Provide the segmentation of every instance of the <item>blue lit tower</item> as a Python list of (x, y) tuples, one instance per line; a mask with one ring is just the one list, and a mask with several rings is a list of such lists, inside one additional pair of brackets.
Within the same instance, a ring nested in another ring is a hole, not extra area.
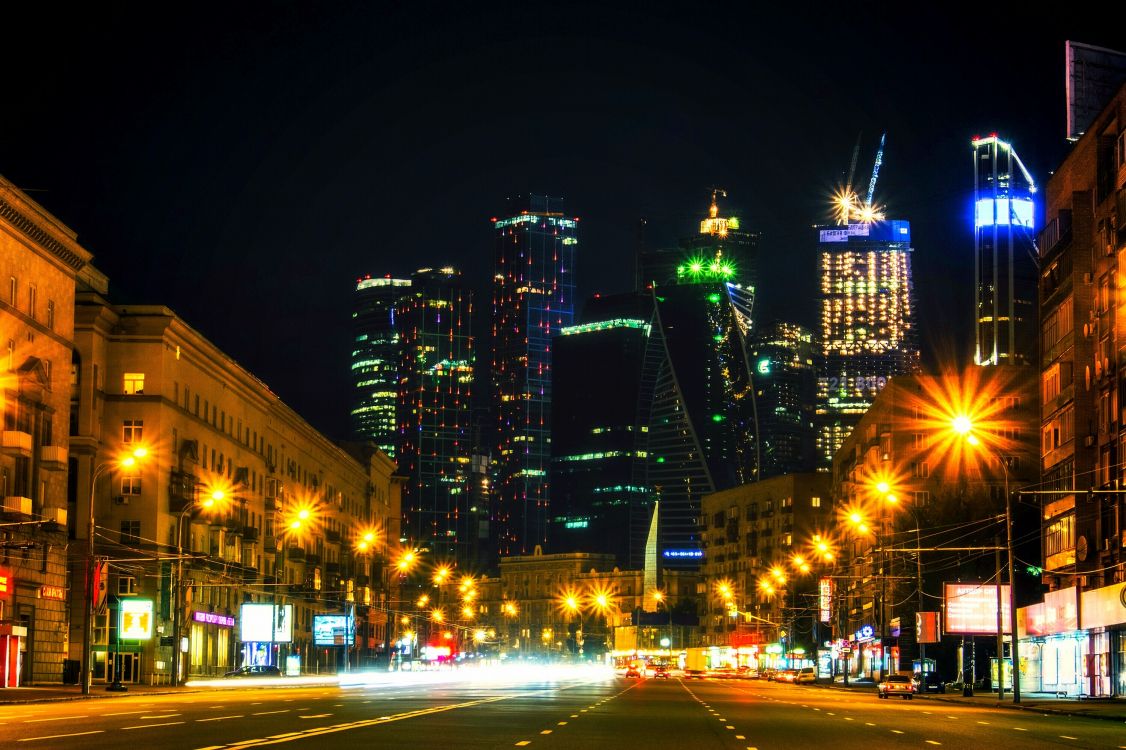
[(450, 268), (420, 270), (411, 275), (411, 287), (397, 305), (397, 324), (401, 340), (400, 376), (398, 389), (399, 473), (405, 477), (402, 492), (402, 533), (411, 546), (429, 548), (435, 560), (454, 560), (463, 564), (475, 556), (476, 529), (471, 527), (469, 480), (472, 449), (472, 388), (474, 372), (472, 321), (472, 293), (462, 282), (460, 272)]
[(396, 419), (396, 404), (399, 375), (399, 336), (395, 326), (395, 306), (402, 294), (409, 289), (410, 280), (392, 278), (388, 275), (383, 278), (366, 277), (357, 281), (352, 322), (353, 343), (351, 369), (354, 398), (351, 418), (353, 439), (372, 441), (390, 457), (395, 458), (398, 439)]
[(613, 553), (622, 569), (642, 569), (654, 495), (646, 482), (649, 405), (643, 396), (643, 371), (653, 312), (651, 294), (627, 293), (587, 300), (578, 324), (563, 328), (553, 343), (553, 374), (550, 552)]
[(919, 363), (910, 259), (911, 249), (910, 222), (902, 220), (853, 221), (850, 217), (840, 226), (816, 228), (819, 260), (821, 321), (820, 342), (822, 361), (819, 369), (816, 419), (819, 468), (829, 470), (833, 456), (891, 377), (917, 372)]
[(718, 253), (710, 258), (691, 254), (676, 269), (677, 283), (652, 288), (654, 314), (646, 361), (646, 388), (651, 388), (648, 449), (649, 465), (648, 484), (653, 487), (660, 505), (658, 531), (663, 566), (674, 568), (696, 568), (704, 555), (699, 521), (702, 496), (758, 479), (757, 432), (753, 386), (747, 354), (747, 340), (753, 297), (752, 291), (731, 280), (738, 277), (737, 267)]
[(775, 322), (758, 332), (754, 339), (751, 359), (754, 370), (756, 401), (760, 439), (761, 475), (763, 479), (787, 474), (812, 472), (816, 467), (814, 420), (815, 416), (817, 384), (813, 338), (809, 330), (795, 323)]
[(574, 265), (578, 219), (564, 215), (562, 200), (527, 194), (510, 200), (505, 217), (493, 219), (496, 247), (493, 292), (493, 352), (491, 369), (496, 413), (495, 499), (494, 520), (499, 555), (528, 554), (547, 540), (548, 512), (548, 475), (551, 455), (552, 337), (573, 322)]
[(1032, 196), (1036, 191), (1035, 183), (1011, 145), (992, 134), (985, 138), (974, 138), (971, 143), (974, 161), (974, 249), (976, 298), (975, 303), (975, 363), (982, 365), (1013, 364), (1031, 364), (1036, 361), (1037, 341), (1037, 271), (1034, 238), (1035, 209)]

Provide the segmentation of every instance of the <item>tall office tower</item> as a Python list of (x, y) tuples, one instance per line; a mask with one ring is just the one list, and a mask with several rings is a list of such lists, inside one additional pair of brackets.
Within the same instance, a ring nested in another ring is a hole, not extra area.
[(653, 301), (650, 294), (630, 293), (589, 299), (578, 324), (563, 328), (553, 344), (552, 459), (550, 478), (551, 498), (549, 537), (551, 552), (585, 552), (613, 554), (622, 569), (640, 569), (644, 563), (645, 546), (651, 518), (654, 496), (646, 481), (649, 404), (643, 397), (643, 368), (651, 326)]
[(472, 322), (472, 292), (463, 284), (460, 272), (450, 268), (420, 270), (411, 275), (409, 292), (402, 297), (396, 307), (396, 328), (400, 332), (401, 353), (397, 411), (399, 431), (399, 473), (405, 477), (402, 494), (402, 534), (412, 546), (429, 548), (434, 560), (469, 561), (476, 538), (469, 522), (472, 392), (474, 369)]
[(972, 144), (974, 163), (974, 248), (976, 297), (975, 306), (975, 363), (981, 365), (1014, 364), (1030, 365), (1036, 361), (1037, 343), (1037, 263), (1034, 239), (1034, 206), (1032, 195), (1036, 190), (1035, 183), (1011, 145), (993, 134), (985, 138), (974, 138)]
[(579, 219), (564, 216), (562, 200), (528, 194), (509, 200), (507, 215), (493, 220), (496, 246), (494, 283), (492, 372), (497, 438), (495, 507), (497, 550), (500, 555), (527, 554), (546, 542), (548, 513), (548, 474), (550, 467), (550, 425), (552, 386), (552, 337), (573, 322), (574, 262)]
[(902, 219), (818, 228), (821, 320), (821, 367), (818, 374), (817, 445), (821, 470), (831, 468), (833, 455), (892, 376), (917, 372), (919, 364), (910, 263), (910, 223)]
[(372, 441), (390, 457), (395, 458), (398, 439), (396, 409), (399, 375), (399, 335), (395, 327), (395, 304), (411, 285), (409, 280), (388, 277), (381, 278), (366, 277), (357, 281), (352, 325), (353, 345), (351, 368), (354, 398), (351, 414), (353, 439)]
[(689, 268), (680, 275), (680, 284), (652, 289), (655, 312), (647, 355), (645, 386), (653, 388), (649, 424), (649, 483), (654, 487), (659, 503), (659, 529), (662, 564), (668, 567), (696, 568), (704, 557), (699, 522), (701, 496), (757, 479), (758, 467), (755, 401), (745, 338), (754, 294), (729, 280), (738, 273), (731, 262), (715, 256), (697, 268)]
[(654, 284), (658, 287), (678, 283), (678, 276), (683, 273), (686, 262), (711, 262), (718, 258), (729, 262), (734, 274), (726, 280), (739, 284), (743, 289), (753, 290), (757, 281), (757, 259), (760, 234), (743, 230), (737, 216), (721, 217), (719, 213), (718, 197), (726, 197), (726, 191), (712, 190), (712, 199), (707, 215), (699, 222), (699, 232), (681, 238), (676, 248), (655, 248), (639, 241), (637, 253), (637, 289), (644, 289)]
[(816, 410), (817, 381), (812, 333), (807, 329), (794, 323), (776, 322), (758, 333), (752, 345), (751, 360), (754, 369), (756, 401), (761, 449), (761, 475), (764, 479), (775, 476), (813, 471), (816, 466), (814, 419)]

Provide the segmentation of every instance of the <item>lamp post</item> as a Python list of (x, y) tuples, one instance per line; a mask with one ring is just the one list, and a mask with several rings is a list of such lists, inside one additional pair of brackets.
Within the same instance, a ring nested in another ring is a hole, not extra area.
[(665, 607), (668, 618), (668, 638), (669, 644), (667, 649), (670, 652), (666, 655), (671, 658), (672, 636), (672, 615), (671, 608), (666, 600), (666, 596), (664, 592), (659, 589), (652, 591), (651, 596), (658, 608), (662, 605)]
[[(283, 585), (289, 586), (285, 567), (286, 549), (289, 537), (302, 535), (304, 530), (315, 521), (315, 508), (310, 504), (301, 504), (293, 509), (286, 520), (285, 527), (278, 536), (279, 547), (276, 549), (278, 561), (275, 572), (276, 581), (273, 592), (273, 599), (271, 617), (271, 641), (270, 645), (271, 653), (276, 645), (278, 650), (274, 665), (281, 669), (281, 658), (280, 646), (277, 646), (278, 604), (278, 596), (279, 588)], [(292, 622), (289, 627), (292, 633)]]
[[(905, 507), (910, 511), (915, 523), (916, 546), (918, 551), (916, 551), (917, 605), (918, 612), (922, 612), (925, 607), (921, 561), (921, 523), (914, 503), (904, 506), (900, 506), (898, 495), (893, 493), (891, 484), (886, 480), (880, 480), (873, 487), (886, 504), (900, 507)], [(916, 633), (916, 642), (919, 650), (920, 662), (920, 671), (925, 671), (925, 644), (918, 642), (918, 633)]]
[(113, 468), (132, 468), (148, 455), (147, 448), (138, 445), (126, 455), (115, 461), (105, 462), (95, 466), (91, 474), (88, 509), (88, 544), (86, 564), (86, 583), (83, 641), (82, 694), (89, 695), (92, 682), (92, 629), (96, 599), (94, 588), (98, 582), (94, 579), (97, 575), (97, 563), (95, 551), (95, 494), (97, 479), (106, 471)]
[[(184, 519), (198, 506), (194, 499), (179, 513), (176, 530), (177, 550), (177, 566), (174, 603), (173, 624), (172, 684), (175, 688), (182, 684), (183, 649), (181, 645), (183, 598), (183, 535), (182, 531)], [(198, 507), (210, 511), (226, 499), (225, 491), (214, 488)]]
[[(1012, 533), (1012, 513), (1010, 487), (1010, 469), (1004, 456), (990, 451), (986, 451), (996, 458), (1002, 467), (1004, 480), (1005, 521), (1007, 561), (1008, 565), (1011, 645), (1013, 684), (1013, 703), (1021, 703), (1020, 690), (1019, 655), (1015, 579), (1014, 555)], [(998, 701), (1003, 700), (1003, 638), (1001, 595), (1001, 580), (998, 574)], [(983, 442), (975, 435), (973, 422), (968, 416), (960, 415), (952, 419), (952, 427), (955, 432), (961, 435), (970, 446), (981, 447)]]

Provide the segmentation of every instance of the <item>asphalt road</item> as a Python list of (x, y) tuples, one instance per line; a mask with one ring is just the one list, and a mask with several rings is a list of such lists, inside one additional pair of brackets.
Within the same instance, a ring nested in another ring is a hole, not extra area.
[(879, 700), (871, 693), (748, 681), (623, 679), (618, 673), (543, 673), (510, 677), (460, 674), (454, 679), (413, 677), (398, 683), (353, 687), (260, 688), (251, 684), (202, 692), (0, 707), (0, 747), (34, 750), (112, 748), (214, 750), (288, 744), (294, 750), (323, 750), (327, 748), (527, 748), (547, 750), (634, 748), (649, 750), (712, 748), (730, 750), (827, 747), (836, 750), (894, 747), (1011, 748), (1126, 748), (1126, 731), (1118, 722), (938, 702), (924, 698)]

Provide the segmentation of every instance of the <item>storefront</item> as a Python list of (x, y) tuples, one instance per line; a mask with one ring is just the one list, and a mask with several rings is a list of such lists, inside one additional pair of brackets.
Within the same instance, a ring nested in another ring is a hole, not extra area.
[(237, 621), (233, 616), (196, 610), (192, 612), (189, 657), (189, 673), (195, 675), (213, 675), (222, 674), (232, 669), (232, 633)]
[(1124, 656), (1126, 644), (1126, 582), (1080, 593), (1080, 626), (1091, 634), (1085, 659), (1089, 684), (1089, 694), (1096, 697), (1126, 696), (1126, 660)]

